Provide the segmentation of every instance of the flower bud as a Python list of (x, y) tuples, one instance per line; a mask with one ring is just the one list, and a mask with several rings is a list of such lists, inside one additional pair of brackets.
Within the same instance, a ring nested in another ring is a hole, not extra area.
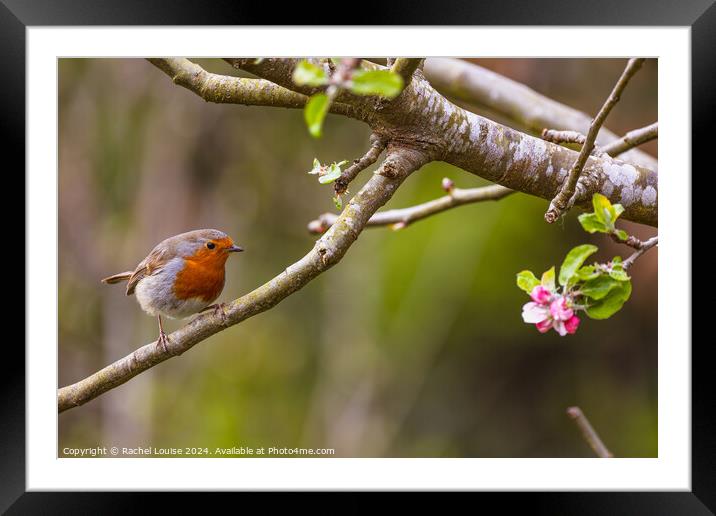
[(446, 177), (442, 179), (442, 184), (441, 182), (442, 189), (448, 193), (452, 192), (454, 188), (454, 181), (453, 181), (449, 178)]
[(314, 220), (308, 223), (308, 231), (314, 234), (320, 234), (324, 232), (325, 230), (324, 224), (319, 220)]

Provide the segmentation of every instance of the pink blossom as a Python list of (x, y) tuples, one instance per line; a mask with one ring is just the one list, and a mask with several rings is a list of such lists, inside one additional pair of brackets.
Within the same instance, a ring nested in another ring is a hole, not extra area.
[(574, 315), (566, 321), (564, 323), (566, 329), (569, 334), (574, 334), (576, 331), (580, 323), (580, 318), (575, 315)]
[(550, 304), (550, 312), (552, 317), (556, 320), (561, 321), (565, 321), (571, 318), (574, 314), (573, 310), (568, 307), (566, 297), (559, 297)]
[(530, 295), (533, 300), (527, 303), (523, 306), (522, 317), (524, 322), (534, 324), (540, 333), (545, 333), (553, 328), (561, 337), (570, 334), (574, 334), (579, 326), (580, 320), (575, 314), (573, 309), (569, 305), (570, 303), (569, 298), (558, 294), (554, 294), (542, 286), (538, 286), (533, 289)]
[(548, 304), (553, 294), (543, 286), (539, 285), (534, 287), (530, 295), (532, 300), (537, 303), (543, 305)]

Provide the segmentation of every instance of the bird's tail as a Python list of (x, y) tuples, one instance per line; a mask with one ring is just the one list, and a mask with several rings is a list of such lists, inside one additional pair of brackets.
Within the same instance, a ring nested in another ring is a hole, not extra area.
[(133, 273), (133, 271), (127, 271), (110, 276), (102, 279), (101, 282), (108, 284), (114, 284), (129, 280)]

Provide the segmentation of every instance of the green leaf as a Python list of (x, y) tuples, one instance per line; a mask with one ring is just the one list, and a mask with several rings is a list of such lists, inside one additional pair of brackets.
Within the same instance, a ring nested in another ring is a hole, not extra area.
[(343, 205), (342, 200), (342, 198), (338, 195), (337, 195), (333, 197), (333, 201), (335, 206), (338, 210), (341, 210)]
[(623, 230), (619, 229), (616, 229), (615, 232), (614, 232), (621, 241), (625, 241), (627, 240), (629, 236), (627, 232)]
[(595, 213), (584, 213), (579, 215), (578, 219), (584, 230), (591, 234), (597, 232), (606, 233), (609, 231), (606, 225), (599, 218)]
[(292, 77), (293, 81), (296, 85), (302, 86), (305, 85), (314, 87), (324, 85), (328, 83), (328, 77), (323, 68), (307, 61), (301, 61), (294, 69)]
[(357, 94), (364, 95), (377, 95), (391, 99), (400, 94), (403, 88), (403, 79), (399, 74), (386, 70), (356, 70), (352, 76), (352, 82), (351, 91)]
[(576, 247), (569, 251), (560, 268), (559, 277), (559, 283), (562, 285), (566, 285), (576, 272), (582, 265), (587, 258), (598, 250), (596, 246), (589, 244), (585, 244)]
[(304, 117), (310, 134), (315, 138), (319, 138), (322, 133), (322, 124), (329, 107), (330, 103), (328, 96), (326, 94), (320, 93), (312, 96), (309, 100), (304, 110)]
[(621, 258), (617, 257), (612, 261), (612, 266), (610, 271), (609, 276), (619, 281), (628, 281), (631, 279), (623, 268), (621, 262)]
[(631, 281), (615, 282), (618, 286), (610, 291), (605, 297), (593, 304), (588, 306), (585, 310), (588, 316), (593, 319), (607, 319), (622, 308), (623, 304), (629, 299), (632, 290)]
[(592, 202), (594, 209), (594, 213), (601, 222), (611, 229), (617, 217), (615, 210), (611, 203), (604, 195), (597, 193), (593, 194)]
[(532, 272), (533, 271), (525, 270), (518, 273), (516, 278), (517, 286), (524, 291), (530, 294), (534, 288), (540, 284), (540, 282)]
[(342, 171), (339, 165), (334, 163), (329, 166), (327, 173), (319, 177), (318, 179), (321, 184), (328, 184), (333, 182), (338, 179), (341, 175)]
[(578, 280), (585, 281), (593, 279), (599, 276), (601, 274), (594, 265), (588, 265), (590, 266), (585, 266), (581, 268), (576, 271), (575, 276)]
[(580, 292), (585, 296), (595, 300), (601, 299), (607, 296), (611, 290), (618, 288), (622, 283), (614, 279), (607, 275), (599, 275), (598, 277), (587, 281), (579, 288)]
[(624, 211), (624, 207), (620, 204), (614, 204), (613, 207), (615, 215), (615, 219), (619, 217)]
[(626, 272), (622, 269), (612, 269), (609, 274), (610, 277), (618, 281), (628, 281), (631, 279)]
[(555, 291), (555, 268), (553, 265), (550, 269), (544, 272), (541, 278), (541, 284), (546, 288), (551, 291)]

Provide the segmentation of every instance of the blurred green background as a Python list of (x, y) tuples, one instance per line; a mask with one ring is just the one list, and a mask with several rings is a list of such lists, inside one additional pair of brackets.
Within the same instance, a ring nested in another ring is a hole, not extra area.
[[(337, 457), (594, 457), (564, 410), (573, 404), (581, 407), (616, 457), (653, 457), (657, 455), (657, 251), (646, 254), (633, 269), (633, 296), (622, 311), (607, 321), (584, 320), (576, 335), (561, 338), (554, 332), (543, 335), (521, 321), (521, 307), (529, 298), (515, 286), (515, 272), (527, 268), (539, 273), (560, 262), (570, 247), (589, 241), (599, 246), (601, 260), (629, 252), (604, 237), (583, 233), (573, 212), (562, 223), (547, 225), (543, 220), (545, 201), (519, 193), (496, 203), (469, 205), (429, 218), (400, 231), (377, 228), (365, 231), (340, 264), (273, 309), (222, 332), (89, 403), (59, 415), (59, 457), (65, 447), (121, 446), (184, 447), (287, 447), (334, 448)], [(59, 64), (59, 385), (72, 384), (156, 338), (156, 324), (120, 286), (101, 285), (101, 277), (133, 268), (163, 238), (192, 229), (217, 227), (247, 249), (227, 262), (227, 282), (220, 301), (233, 299), (268, 281), (310, 249), (316, 237), (306, 232), (306, 222), (333, 208), (332, 189), (306, 174), (315, 156), (322, 162), (357, 159), (367, 148), (369, 128), (356, 121), (328, 115), (322, 140), (309, 137), (300, 110), (208, 104), (148, 63), (138, 59), (60, 59)], [(483, 59), (474, 61), (587, 113), (596, 113), (624, 67), (624, 59)], [(657, 120), (657, 63), (650, 59), (630, 85), (605, 125), (619, 134)], [(462, 188), (486, 184), (481, 179), (443, 163), (432, 163), (411, 176), (388, 206), (403, 207), (441, 196), (440, 178), (450, 177)], [(234, 74), (222, 60), (196, 60), (216, 73)], [(623, 228), (643, 238), (657, 230), (624, 222)], [(355, 192), (375, 167), (370, 167), (351, 186)], [(184, 323), (168, 320), (169, 332)], [(643, 148), (656, 155), (655, 141)]]

